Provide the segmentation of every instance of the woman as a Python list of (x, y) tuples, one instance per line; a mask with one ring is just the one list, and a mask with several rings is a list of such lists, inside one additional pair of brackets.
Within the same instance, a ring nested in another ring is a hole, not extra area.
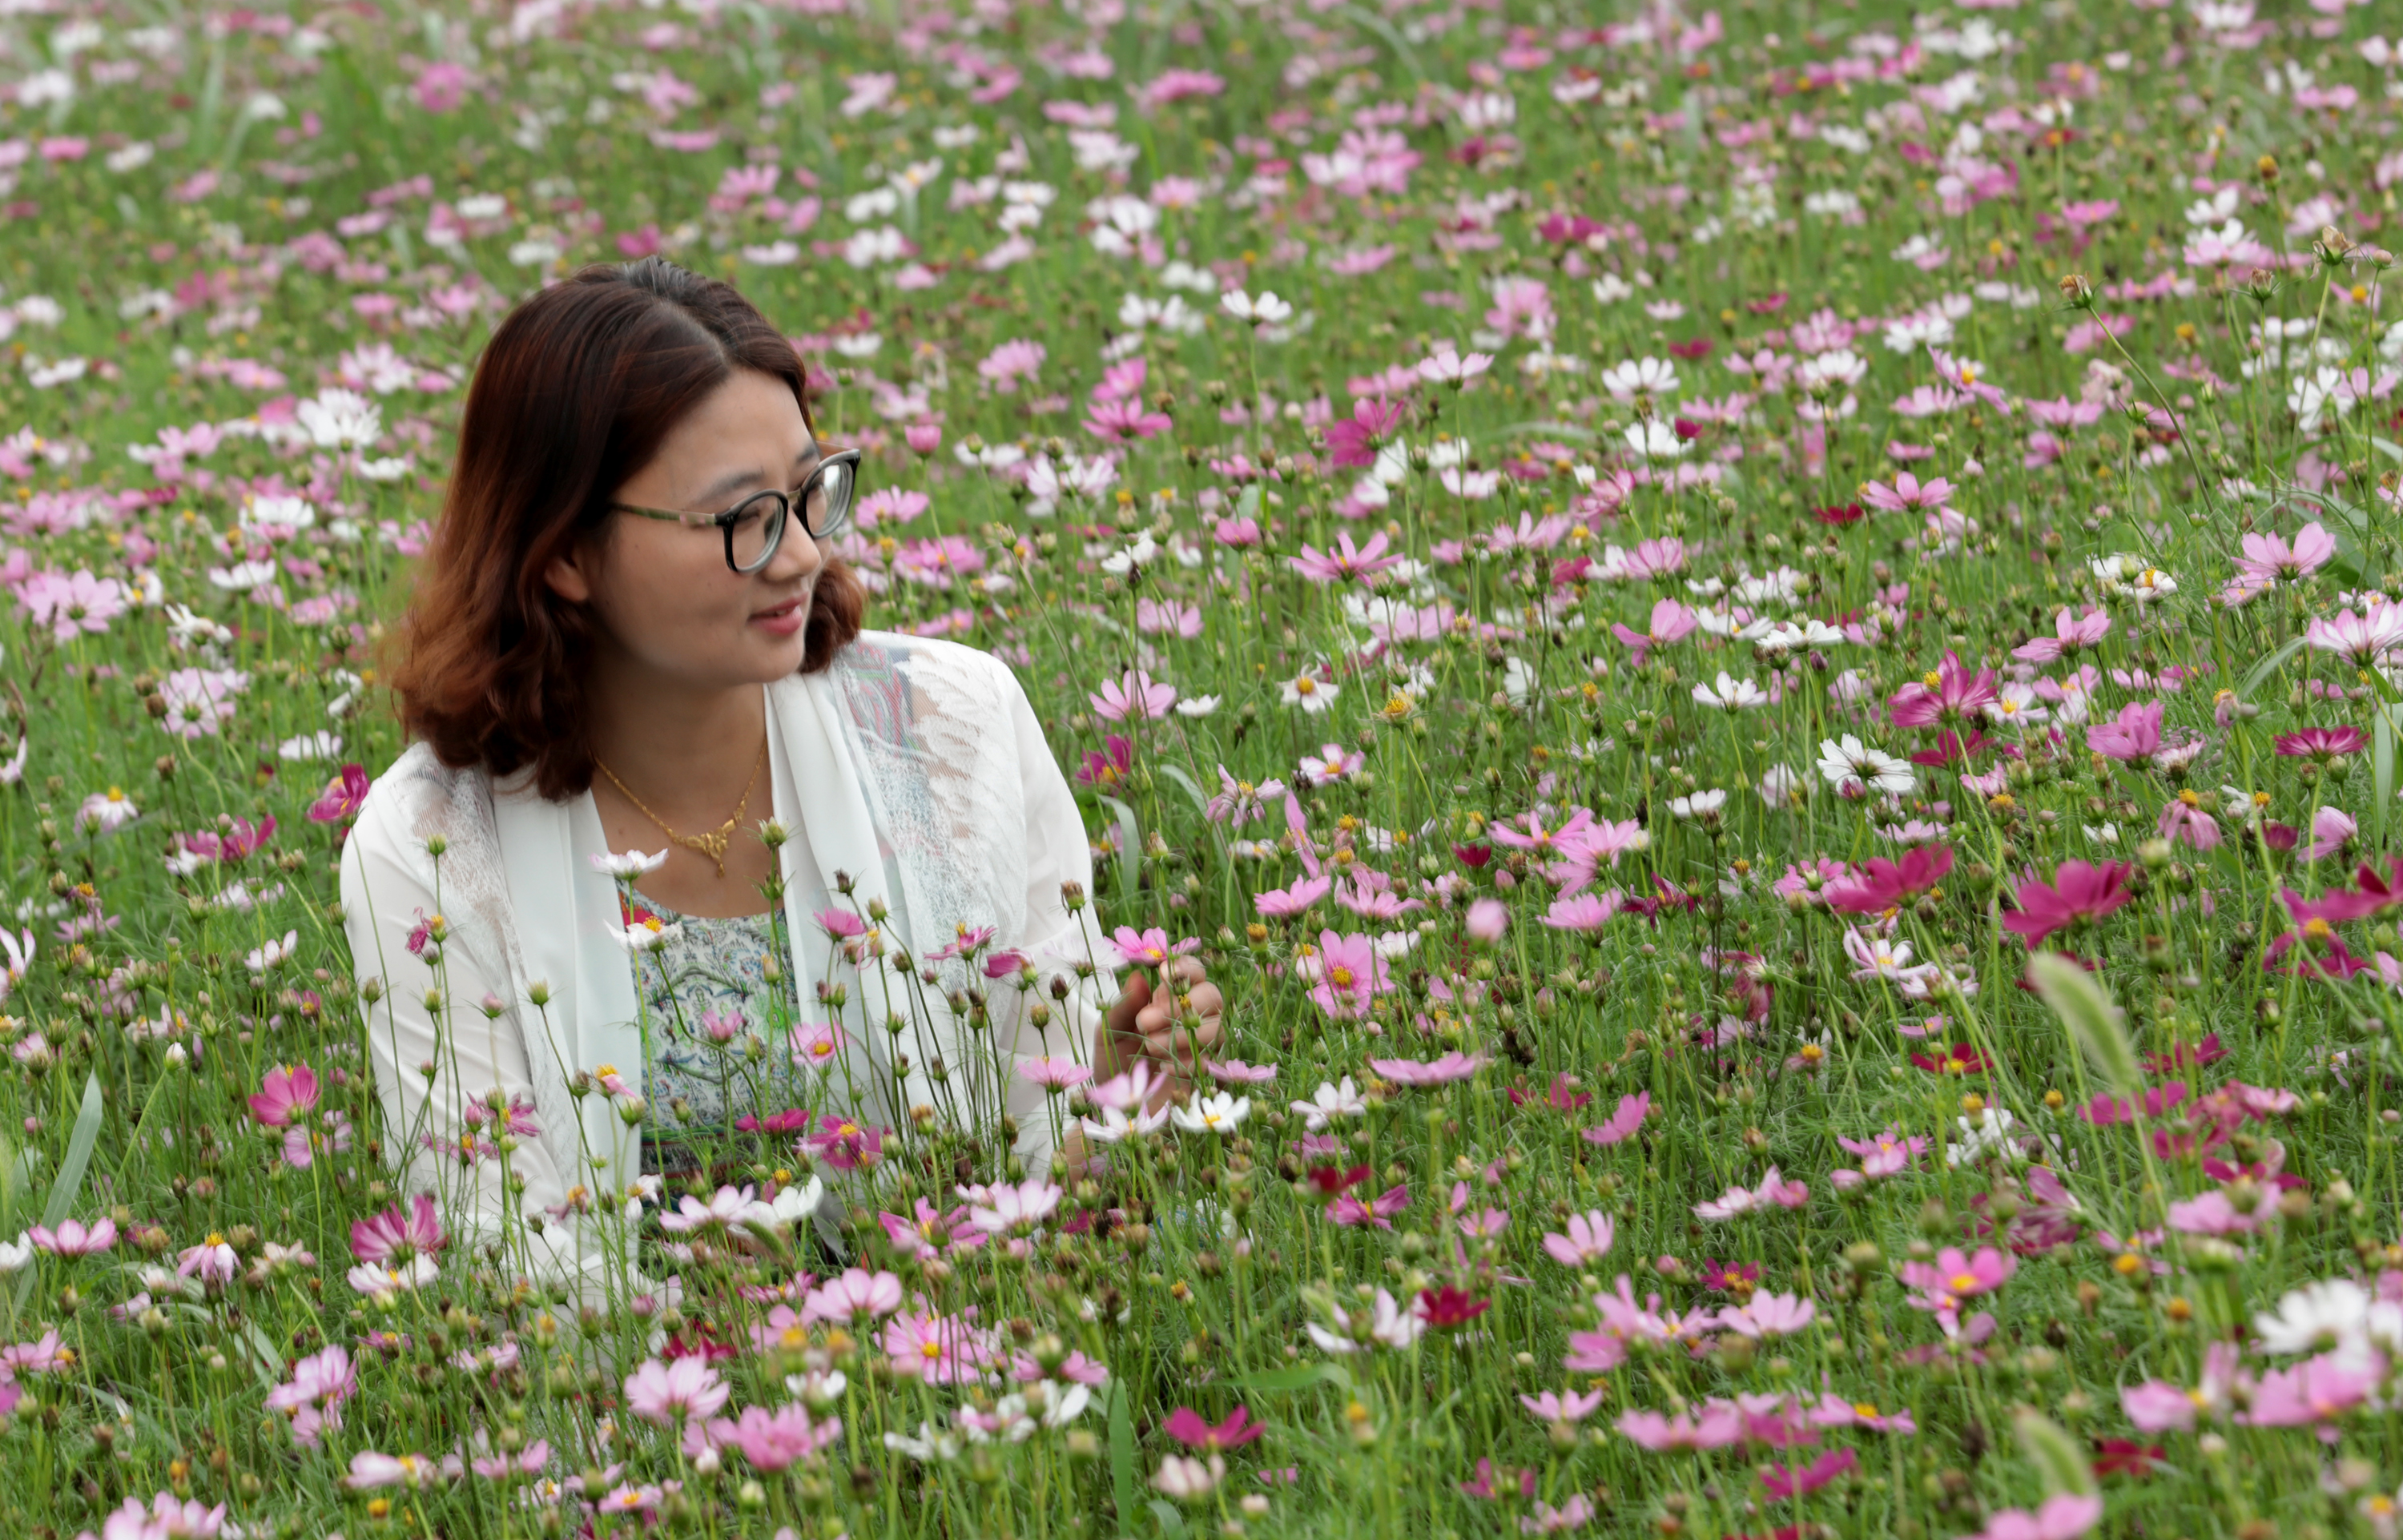
[(951, 644), (860, 631), (864, 593), (828, 545), (850, 516), (859, 459), (818, 441), (794, 350), (732, 287), (654, 258), (584, 271), (518, 306), (492, 337), (469, 391), (450, 495), (401, 635), (394, 683), (414, 743), (372, 787), (343, 853), (343, 919), (366, 992), (373, 1074), (412, 1189), (433, 1191), (445, 1220), (549, 1273), (596, 1282), (627, 1267), (623, 1197), (656, 1175), (707, 1187), (721, 1174), (796, 1166), (795, 1143), (840, 1172), (875, 1162), (893, 1127), (945, 1141), (980, 1181), (1083, 1152), (1041, 1083), (1069, 1060), (1149, 1075), (1148, 1106), (1178, 1093), (1216, 1031), (1219, 996), (1188, 962), (1160, 1002), (1139, 974), (1118, 992), (1089, 905), (1090, 851), (1072, 797), (1017, 681), (997, 659)]

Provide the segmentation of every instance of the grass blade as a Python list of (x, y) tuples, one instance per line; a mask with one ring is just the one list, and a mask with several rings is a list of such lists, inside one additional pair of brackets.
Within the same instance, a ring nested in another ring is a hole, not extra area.
[(2133, 1101), (2142, 1096), (2144, 1083), (2137, 1059), (2126, 1036), (2121, 1013), (2093, 977), (2077, 964), (2050, 952), (2036, 952), (2029, 958), (2028, 973), (2038, 993), (2067, 1026), (2071, 1035), (2114, 1094)]

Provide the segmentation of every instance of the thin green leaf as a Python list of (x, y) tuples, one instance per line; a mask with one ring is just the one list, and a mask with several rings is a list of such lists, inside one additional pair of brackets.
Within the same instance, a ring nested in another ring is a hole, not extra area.
[[(88, 1075), (66, 1154), (52, 1184), (43, 1210), (42, 1224), (53, 1229), (68, 1217), (92, 1156), (104, 1120), (104, 1105), (101, 1085), (95, 1072)], [(30, 1268), (19, 1278), (14, 1307), (21, 1311), (33, 1287), (35, 1274)]]
[(1148, 1500), (1147, 1506), (1159, 1524), (1162, 1533), (1171, 1536), (1183, 1536), (1187, 1532), (1186, 1519), (1174, 1505), (1163, 1499), (1155, 1498)]
[(1348, 1373), (1340, 1364), (1325, 1363), (1267, 1370), (1230, 1380), (1231, 1387), (1247, 1392), (1279, 1393), (1303, 1389), (1322, 1382), (1348, 1386), (1351, 1381)]
[(1134, 1440), (1132, 1412), (1124, 1384), (1114, 1378), (1110, 1385), (1107, 1422), (1110, 1468), (1113, 1492), (1121, 1533), (1130, 1533), (1135, 1505)]
[(2373, 842), (2382, 849), (2385, 844), (2390, 809), (2394, 801), (2396, 786), (2396, 725), (2391, 706), (2382, 704), (2374, 713), (2372, 752), (2373, 789)]
[(1387, 20), (1359, 7), (1346, 5), (1340, 13), (1380, 35), (1393, 49), (1397, 57), (1420, 82), (1424, 83), (1428, 76), (1413, 48)]
[(1167, 763), (1161, 763), (1156, 767), (1159, 771), (1184, 791), (1193, 803), (1196, 811), (1206, 814), (1209, 798), (1193, 777), (1181, 767)]
[(2116, 1095), (2132, 1101), (2142, 1096), (2144, 1082), (2135, 1055), (2125, 1034), (2122, 1015), (2095, 978), (2076, 963), (2050, 952), (2036, 952), (2029, 958), (2028, 973), (2038, 993), (2061, 1020), (2103, 1080)]
[(2385, 438), (2373, 436), (2371, 441), (2373, 448), (2382, 453), (2397, 461), (2403, 461), (2403, 446)]
[(2079, 1445), (2062, 1427), (2032, 1408), (2021, 1411), (2015, 1420), (2015, 1430), (2024, 1456), (2041, 1473), (2049, 1495), (2072, 1494), (2090, 1498), (2100, 1491), (2090, 1464)]
[(2259, 685), (2279, 668), (2302, 650), (2305, 645), (2304, 637), (2297, 637), (2285, 643), (2256, 663), (2240, 683), (2237, 693), (2240, 699), (2249, 700)]
[(1121, 901), (1131, 901), (1140, 893), (1140, 883), (1137, 864), (1140, 851), (1139, 824), (1134, 811), (1126, 803), (1117, 798), (1104, 796), (1099, 799), (1113, 811), (1118, 832), (1118, 855), (1123, 891)]

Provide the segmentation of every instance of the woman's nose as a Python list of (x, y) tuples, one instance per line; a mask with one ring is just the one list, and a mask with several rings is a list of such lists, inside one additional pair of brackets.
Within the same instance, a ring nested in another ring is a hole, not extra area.
[(786, 515), (787, 521), (777, 548), (761, 575), (772, 581), (786, 582), (813, 575), (824, 566), (826, 557), (818, 541), (802, 526), (799, 510), (795, 509)]

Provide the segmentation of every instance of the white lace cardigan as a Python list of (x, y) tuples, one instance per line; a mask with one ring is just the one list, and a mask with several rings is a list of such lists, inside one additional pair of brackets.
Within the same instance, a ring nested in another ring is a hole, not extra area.
[[(523, 773), (497, 782), (479, 769), (450, 770), (420, 742), (374, 782), (344, 848), (342, 915), (358, 978), (382, 980), (382, 996), (363, 1006), (389, 1151), (410, 1190), (433, 1192), (454, 1233), (527, 1249), (521, 1259), (540, 1273), (597, 1279), (628, 1265), (613, 1210), (634, 1177), (641, 1145), (608, 1094), (573, 1095), (573, 1077), (609, 1065), (639, 1094), (643, 1060), (634, 984), (613, 881), (590, 863), (606, 846), (590, 793), (554, 804), (532, 791)], [(1090, 848), (1073, 796), (1014, 674), (995, 657), (949, 642), (867, 631), (826, 670), (767, 686), (774, 817), (801, 835), (784, 847), (786, 912), (804, 1016), (825, 1019), (813, 985), (830, 950), (811, 911), (848, 875), (860, 910), (881, 898), (891, 913), (881, 930), (918, 965), (967, 927), (994, 926), (993, 946), (1025, 953), (1045, 974), (1035, 994), (943, 964), (940, 985), (907, 989), (889, 960), (850, 976), (845, 1024), (871, 1084), (896, 1053), (944, 1059), (947, 1100), (965, 1086), (989, 1116), (1013, 1115), (1030, 1171), (1048, 1163), (1055, 1133), (1043, 1091), (1010, 1071), (1023, 1058), (1085, 1053), (1113, 975), (1090, 909), (1068, 910), (1062, 884), (1091, 885)], [(523, 1192), (506, 1196), (500, 1161), (455, 1158), (470, 1103), (493, 1092), (532, 1101), (539, 1131), (509, 1157)], [(946, 993), (972, 984), (987, 989), (991, 1026), (973, 1040), (945, 1006)], [(442, 916), (448, 940), (412, 956), (410, 933), (429, 916)], [(1100, 970), (1057, 1003), (1048, 986), (1087, 958)], [(884, 1030), (905, 995), (918, 1004), (907, 1032)], [(566, 1218), (504, 1224), (508, 1207), (524, 1216), (564, 1207)], [(914, 1075), (903, 1099), (932, 1102), (925, 1075)], [(878, 1104), (860, 1111), (889, 1127), (902, 1109)], [(1039, 996), (1052, 1019), (1038, 1032), (1028, 1008)]]

